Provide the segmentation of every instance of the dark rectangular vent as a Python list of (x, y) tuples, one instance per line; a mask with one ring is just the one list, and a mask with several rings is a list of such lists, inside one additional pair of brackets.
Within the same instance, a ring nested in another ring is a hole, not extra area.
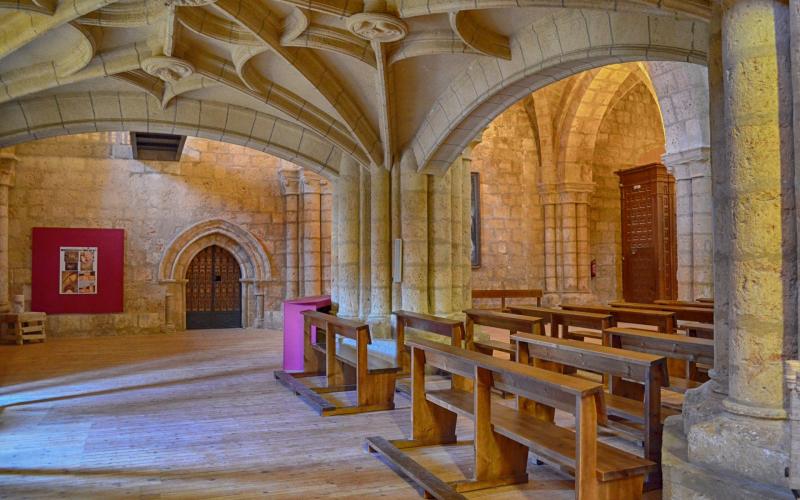
[(156, 133), (143, 133), (131, 132), (131, 142), (134, 159), (144, 160), (167, 161), (179, 161), (185, 142), (186, 136)]

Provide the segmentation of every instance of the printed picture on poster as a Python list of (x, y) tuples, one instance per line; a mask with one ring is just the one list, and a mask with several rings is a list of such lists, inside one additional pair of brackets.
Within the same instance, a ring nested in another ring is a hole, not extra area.
[(97, 294), (97, 255), (98, 251), (97, 247), (60, 247), (60, 279), (59, 294)]

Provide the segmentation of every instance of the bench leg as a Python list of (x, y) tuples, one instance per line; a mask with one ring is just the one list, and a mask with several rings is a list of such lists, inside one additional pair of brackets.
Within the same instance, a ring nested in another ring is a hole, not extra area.
[(357, 387), (358, 406), (383, 405), (390, 409), (394, 409), (394, 394), (395, 390), (396, 374), (392, 373), (386, 373), (382, 374), (377, 374), (367, 375)]

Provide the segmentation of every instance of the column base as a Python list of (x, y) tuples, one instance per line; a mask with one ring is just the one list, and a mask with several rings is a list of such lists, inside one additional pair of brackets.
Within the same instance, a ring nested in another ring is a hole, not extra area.
[[(796, 498), (789, 488), (745, 478), (737, 471), (724, 470), (689, 460), (688, 453), (689, 443), (694, 437), (687, 439), (683, 432), (683, 424), (681, 416), (674, 416), (667, 419), (664, 426), (662, 454), (663, 484), (662, 495), (664, 499), (703, 500), (714, 498), (723, 498), (727, 500), (774, 499), (788, 500)], [(753, 454), (746, 462), (754, 463), (762, 458)], [(729, 447), (737, 447), (737, 445), (728, 443)], [(736, 453), (739, 457), (747, 458), (743, 455)], [(729, 453), (727, 448), (722, 454)]]

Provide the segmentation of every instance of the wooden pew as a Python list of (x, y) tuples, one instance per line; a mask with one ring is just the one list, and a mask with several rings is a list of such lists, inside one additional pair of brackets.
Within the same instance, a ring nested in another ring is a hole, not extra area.
[[(643, 442), (644, 457), (660, 464), (662, 436), (662, 419), (677, 413), (661, 407), (661, 387), (667, 387), (668, 374), (666, 357), (586, 343), (577, 340), (518, 334), (513, 337), (517, 344), (519, 362), (563, 373), (570, 368), (594, 372), (610, 377), (609, 391), (605, 396), (608, 415), (622, 419), (628, 423), (609, 420), (607, 427), (632, 438)], [(660, 468), (649, 475), (645, 489), (649, 490), (661, 488), (661, 475)], [(517, 402), (521, 408), (530, 408), (529, 402), (521, 399)], [(552, 415), (544, 415), (535, 407), (533, 413), (552, 420)], [(625, 397), (633, 393), (637, 399)]]
[(468, 309), (463, 311), (466, 315), (465, 327), (466, 343), (467, 349), (492, 355), (494, 351), (505, 352), (513, 359), (516, 354), (516, 347), (510, 342), (505, 342), (488, 339), (484, 340), (475, 340), (474, 325), (485, 326), (508, 330), (511, 336), (518, 332), (544, 335), (543, 319), (541, 318), (480, 309)]
[(713, 308), (699, 307), (687, 307), (670, 305), (656, 304), (633, 303), (620, 301), (610, 302), (611, 307), (617, 307), (639, 309), (657, 310), (674, 312), (676, 321), (690, 321), (713, 324)]
[(674, 333), (676, 329), (675, 314), (668, 311), (635, 309), (597, 305), (562, 304), (560, 307), (565, 310), (591, 312), (601, 314), (610, 314), (613, 318), (615, 326), (621, 323), (629, 323), (643, 325), (655, 326), (660, 332), (667, 333)]
[[(510, 306), (506, 308), (509, 313), (542, 318), (544, 323), (550, 323), (550, 335), (554, 337), (577, 339), (591, 338), (602, 339), (602, 330), (614, 326), (612, 315), (559, 309), (524, 306)], [(576, 330), (570, 331), (570, 327), (585, 328), (590, 330)]]
[[(400, 363), (402, 370), (401, 375), (410, 375), (410, 347), (405, 346), (406, 328), (410, 328), (440, 335), (448, 340), (449, 344), (456, 347), (463, 347), (465, 339), (464, 323), (460, 321), (431, 315), (399, 310), (392, 313), (395, 319), (393, 323), (394, 335), (398, 345), (404, 347), (400, 352)], [(454, 375), (453, 384), (461, 390), (471, 390), (471, 383), (462, 378)], [(410, 396), (411, 388), (407, 384), (407, 380), (397, 384), (397, 390)]]
[[(370, 354), (368, 348), (371, 338), (368, 324), (344, 319), (319, 311), (309, 310), (302, 313), (304, 317), (304, 369), (303, 373), (274, 372), (275, 378), (293, 391), (323, 416), (358, 413), (394, 409), (395, 378), (401, 370), (399, 363), (394, 363)], [(357, 392), (357, 404), (352, 406), (337, 405), (320, 395), (353, 390)], [(300, 378), (323, 376), (327, 379), (324, 386), (313, 386), (302, 383)], [(357, 349), (342, 348), (336, 340), (336, 335), (355, 340)], [(312, 342), (311, 335), (312, 326), (317, 328), (317, 343)], [(402, 344), (398, 344), (396, 352), (402, 352)]]
[(489, 289), (474, 289), (471, 291), (473, 300), (479, 299), (500, 299), (500, 310), (504, 310), (506, 306), (506, 299), (536, 298), (536, 306), (541, 306), (541, 299), (543, 295), (543, 291), (540, 289), (510, 289), (506, 290), (502, 289), (495, 290)]
[(700, 383), (697, 371), (697, 364), (713, 366), (714, 360), (714, 345), (713, 340), (676, 335), (663, 334), (655, 332), (647, 332), (635, 329), (619, 328), (611, 328), (604, 331), (604, 345), (619, 348), (652, 354), (685, 361), (688, 367), (687, 374), (682, 377), (671, 374), (669, 382), (670, 389), (677, 392), (683, 392), (690, 388), (698, 387)]
[(698, 302), (706, 303), (710, 303), (712, 304), (714, 303), (714, 299), (712, 298), (703, 297), (699, 297), (695, 299)]
[[(412, 348), (412, 439), (390, 441), (380, 437), (367, 438), (368, 451), (377, 452), (402, 471), (427, 494), (435, 498), (464, 498), (462, 492), (527, 482), (528, 450), (539, 458), (575, 475), (576, 499), (583, 500), (637, 499), (642, 497), (643, 476), (655, 468), (655, 463), (597, 441), (597, 425), (607, 421), (601, 384), (425, 340), (408, 341)], [(471, 418), (474, 428), (474, 465), (472, 477), (447, 484), (410, 457), (402, 450), (435, 445), (457, 444), (456, 427), (457, 416)], [(493, 388), (527, 398), (543, 406), (575, 414), (575, 430), (558, 426), (553, 423), (493, 402), (490, 395)], [(424, 375), (426, 364), (474, 380), (474, 393), (450, 389), (426, 391)]]
[(685, 330), (687, 336), (714, 340), (714, 325), (712, 324), (693, 322), (682, 322), (680, 326)]
[(709, 303), (710, 302), (691, 301), (671, 300), (662, 299), (658, 300), (654, 300), (654, 304), (665, 305), (671, 305), (685, 307), (713, 308), (713, 302)]

